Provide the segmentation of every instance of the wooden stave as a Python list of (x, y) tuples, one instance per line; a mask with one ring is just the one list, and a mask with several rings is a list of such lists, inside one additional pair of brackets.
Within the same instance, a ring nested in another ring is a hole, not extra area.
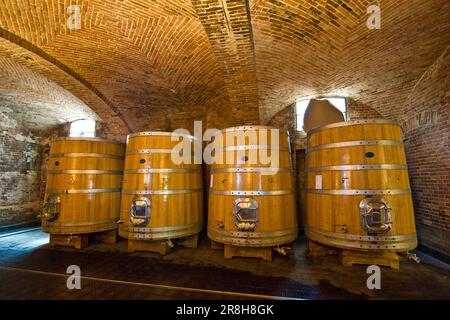
[[(327, 245), (345, 249), (352, 249), (366, 251), (370, 249), (365, 249), (360, 246), (374, 245), (372, 241), (365, 241), (363, 240), (347, 242), (340, 242), (334, 239), (333, 234), (339, 233), (338, 227), (344, 225), (348, 227), (348, 231), (344, 232), (346, 236), (361, 237), (368, 235), (361, 227), (359, 221), (359, 210), (357, 215), (356, 212), (351, 219), (345, 219), (329, 214), (322, 214), (322, 220), (326, 219), (330, 221), (335, 221), (333, 229), (333, 223), (331, 223), (325, 228), (320, 222), (314, 221), (318, 218), (308, 213), (305, 218), (305, 233), (310, 239)], [(380, 235), (383, 237), (387, 236), (398, 237), (416, 233), (414, 221), (401, 214), (403, 209), (412, 210), (413, 206), (410, 195), (383, 195), (382, 198), (389, 202), (393, 210), (393, 221), (392, 230), (385, 235)], [(330, 195), (311, 194), (307, 192), (306, 197), (307, 205), (315, 207), (326, 203), (339, 201), (342, 205), (341, 208), (335, 208), (335, 211), (343, 211), (345, 206), (347, 211), (349, 207), (359, 207), (359, 203), (366, 197), (363, 195), (346, 196), (345, 202), (342, 201), (342, 197)], [(414, 249), (417, 244), (417, 239), (415, 235), (415, 241), (410, 241), (409, 247), (399, 248), (383, 248), (379, 249), (374, 247), (370, 250), (379, 251), (406, 251)], [(313, 232), (314, 230), (327, 234), (328, 238), (319, 237)], [(396, 245), (403, 243), (402, 241), (395, 241), (390, 243)], [(308, 232), (306, 229), (313, 230)]]
[(357, 122), (348, 125), (325, 127), (318, 131), (310, 133), (307, 137), (307, 151), (320, 145), (350, 141), (362, 141), (385, 140), (390, 140), (402, 143), (402, 131), (400, 125), (388, 121), (388, 122), (379, 124), (375, 122), (366, 124)]

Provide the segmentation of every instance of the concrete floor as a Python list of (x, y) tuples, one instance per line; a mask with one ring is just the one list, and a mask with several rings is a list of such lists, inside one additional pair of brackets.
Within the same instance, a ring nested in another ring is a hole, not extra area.
[[(420, 252), (415, 252), (423, 261), (419, 264), (403, 259), (399, 271), (382, 267), (381, 290), (369, 290), (366, 286), (367, 275), (365, 266), (344, 267), (339, 264), (336, 256), (306, 257), (306, 239), (300, 238), (295, 245), (295, 254), (290, 256), (274, 255), (273, 262), (264, 262), (260, 259), (240, 258), (224, 260), (222, 251), (211, 250), (209, 240), (204, 236), (198, 249), (175, 248), (173, 252), (165, 256), (143, 252), (127, 253), (125, 240), (114, 245), (92, 242), (88, 248), (81, 251), (66, 247), (51, 248), (47, 245), (49, 236), (37, 230), (5, 237), (0, 236), (0, 299), (249, 299), (262, 299), (270, 297), (279, 297), (301, 299), (450, 299), (450, 266)], [(67, 275), (66, 270), (69, 265), (79, 265), (82, 275), (81, 290), (68, 290), (66, 286)]]

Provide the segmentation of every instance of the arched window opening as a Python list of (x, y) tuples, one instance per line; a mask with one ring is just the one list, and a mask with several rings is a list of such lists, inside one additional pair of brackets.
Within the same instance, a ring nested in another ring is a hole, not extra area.
[(96, 122), (95, 120), (87, 119), (83, 119), (81, 120), (77, 120), (72, 122), (70, 125), (69, 137), (95, 137), (96, 131), (95, 133)]
[[(297, 131), (304, 132), (303, 128), (303, 124), (304, 116), (306, 109), (311, 99), (301, 99), (296, 102), (295, 110), (296, 112), (296, 125)], [(320, 100), (327, 100), (343, 113), (345, 119), (347, 122), (347, 99), (344, 97), (327, 97), (323, 98), (314, 98)]]

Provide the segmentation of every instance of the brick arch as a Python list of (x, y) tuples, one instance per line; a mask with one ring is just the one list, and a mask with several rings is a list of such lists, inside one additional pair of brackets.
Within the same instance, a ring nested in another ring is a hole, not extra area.
[[(41, 51), (41, 56), (50, 56), (71, 70), (70, 74), (92, 89), (132, 131), (144, 130), (159, 126), (166, 114), (171, 114), (175, 118), (190, 111), (196, 114), (199, 109), (206, 108), (223, 89), (223, 80), (218, 70), (217, 61), (202, 25), (189, 1), (123, 1), (115, 3), (93, 0), (76, 1), (81, 8), (82, 20), (81, 30), (68, 31), (65, 27), (65, 20), (68, 16), (65, 10), (71, 2), (54, 0), (38, 6), (39, 10), (24, 3), (9, 2), (0, 11), (0, 27), (14, 37), (20, 38)], [(23, 27), (27, 16), (33, 17), (27, 27)], [(15, 17), (12, 12), (23, 12), (20, 17)]]
[(120, 113), (115, 105), (104, 95), (97, 89), (94, 85), (84, 78), (73, 69), (69, 67), (43, 50), (24, 39), (23, 39), (4, 29), (0, 28), (0, 37), (36, 55), (50, 63), (64, 72), (69, 76), (72, 77), (86, 87), (96, 95), (108, 105), (112, 112), (117, 114), (120, 118)]
[(100, 120), (97, 114), (90, 109), (86, 104), (66, 90), (61, 87), (41, 74), (27, 67), (11, 58), (0, 56), (0, 73), (2, 80), (0, 91), (0, 98), (2, 102), (0, 107), (0, 111), (6, 114), (11, 118), (15, 119), (21, 126), (29, 129), (35, 132), (42, 132), (56, 125), (82, 118), (91, 118)]
[[(82, 83), (46, 59), (35, 53), (4, 38), (0, 37), (0, 56), (4, 61), (7, 59), (9, 65), (17, 64), (14, 68), (18, 70), (22, 69), (22, 77), (15, 78), (16, 82), (22, 82), (22, 88), (33, 86), (33, 78), (34, 80), (35, 88), (41, 88), (38, 90), (30, 90), (33, 92), (39, 91), (39, 99), (40, 103), (54, 104), (54, 113), (61, 113), (59, 119), (65, 119), (65, 117), (57, 107), (69, 101), (69, 105), (75, 106), (79, 110), (86, 110), (85, 114), (95, 112), (100, 121), (104, 122), (106, 132), (111, 132), (111, 137), (119, 139), (123, 139), (130, 130), (124, 121), (116, 114), (111, 110), (110, 106), (91, 90)], [(48, 129), (62, 120), (58, 122), (44, 122), (40, 123), (42, 130)], [(6, 63), (2, 65), (3, 72), (11, 72), (11, 68), (6, 67)], [(21, 103), (19, 97), (14, 100), (17, 103)], [(54, 89), (54, 96), (50, 93)], [(24, 104), (28, 106), (34, 106), (31, 104)], [(40, 80), (40, 84), (35, 84)], [(92, 111), (88, 111), (85, 109), (91, 109)], [(34, 114), (30, 112), (30, 117)], [(5, 86), (4, 81), (1, 85)], [(30, 80), (26, 81), (28, 76)]]

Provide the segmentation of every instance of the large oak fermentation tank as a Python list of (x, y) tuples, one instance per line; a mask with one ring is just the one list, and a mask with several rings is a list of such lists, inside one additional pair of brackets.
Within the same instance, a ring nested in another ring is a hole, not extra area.
[[(222, 130), (220, 135), (216, 136), (222, 147), (216, 148), (214, 156), (219, 159), (223, 159), (223, 163), (213, 163), (211, 167), (211, 173), (208, 214), (208, 237), (216, 244), (224, 245), (224, 254), (227, 259), (233, 256), (256, 256), (270, 261), (273, 247), (282, 252), (281, 246), (293, 242), (297, 237), (297, 220), (289, 137), (287, 131), (279, 131), (275, 128), (259, 126), (241, 126)], [(261, 158), (262, 152), (266, 152), (270, 155), (275, 149), (279, 155), (279, 167), (274, 169)], [(271, 137), (273, 130), (277, 130), (279, 138), (272, 144)], [(236, 137), (241, 134), (255, 138), (240, 140)], [(267, 139), (261, 139), (260, 131), (267, 131)], [(227, 157), (234, 160), (225, 164)]]
[(171, 137), (177, 133), (153, 131), (130, 134), (127, 139), (127, 145), (120, 215), (119, 235), (128, 239), (128, 246), (130, 251), (138, 250), (155, 251), (165, 255), (173, 245), (172, 240), (191, 236), (191, 242), (183, 242), (184, 246), (197, 247), (197, 234), (202, 230), (204, 222), (203, 215), (203, 195), (201, 165), (193, 163), (194, 137), (178, 135), (178, 137), (188, 140), (191, 147), (189, 153), (190, 163), (174, 163), (171, 156), (178, 141), (172, 141)]
[(117, 229), (117, 222), (119, 217), (120, 195), (125, 147), (124, 143), (96, 138), (58, 138), (52, 142), (49, 156), (48, 173), (45, 199), (42, 217), (42, 230), (54, 235), (85, 234)]
[(387, 120), (362, 120), (360, 121), (339, 122), (313, 129), (308, 132), (306, 158), (307, 186), (306, 201), (307, 211), (305, 225), (305, 232), (309, 239), (325, 245), (343, 249), (364, 252), (406, 252), (416, 247), (417, 243), (412, 200), (401, 129), (398, 124)]

